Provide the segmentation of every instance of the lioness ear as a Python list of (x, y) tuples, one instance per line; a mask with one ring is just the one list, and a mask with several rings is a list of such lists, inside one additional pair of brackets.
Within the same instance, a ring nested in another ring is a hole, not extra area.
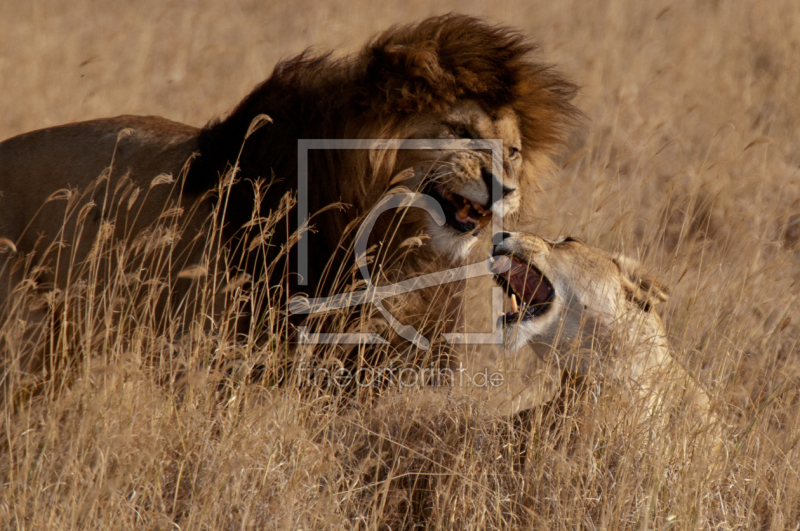
[(641, 264), (636, 260), (622, 255), (618, 255), (613, 258), (614, 263), (618, 266), (622, 275), (622, 285), (628, 299), (641, 306), (645, 311), (649, 311), (652, 306), (662, 303), (668, 300), (669, 296), (669, 289), (653, 275), (642, 269)]

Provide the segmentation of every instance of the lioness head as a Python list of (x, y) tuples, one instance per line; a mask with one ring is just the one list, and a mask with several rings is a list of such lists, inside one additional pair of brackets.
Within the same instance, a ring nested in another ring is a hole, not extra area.
[[(510, 297), (510, 311), (500, 317), (507, 347), (516, 350), (528, 343), (542, 343), (554, 347), (589, 338), (595, 341), (606, 339), (605, 335), (616, 325), (625, 326), (629, 318), (641, 317), (650, 312), (653, 305), (668, 300), (668, 291), (657, 279), (642, 271), (637, 262), (629, 258), (612, 255), (574, 238), (567, 237), (552, 241), (531, 234), (519, 233), (506, 233), (503, 240), (494, 247), (495, 269), (502, 272), (496, 276), (497, 282), (506, 289)], [(656, 326), (660, 328), (661, 322), (654, 313)]]
[[(570, 236), (552, 241), (525, 233), (503, 233), (503, 240), (493, 248), (495, 279), (509, 293), (510, 311), (498, 317), (504, 333), (506, 355), (514, 355), (525, 345), (530, 345), (539, 356), (550, 355), (558, 362), (554, 366), (580, 377), (592, 373), (624, 384), (632, 395), (641, 397), (643, 409), (625, 409), (627, 421), (657, 416), (664, 423), (670, 418), (664, 412), (673, 411), (678, 419), (686, 419), (704, 426), (716, 419), (705, 391), (673, 357), (662, 321), (652, 307), (669, 299), (668, 291), (655, 277), (643, 271), (637, 260), (604, 252)], [(716, 439), (717, 449), (722, 440)]]

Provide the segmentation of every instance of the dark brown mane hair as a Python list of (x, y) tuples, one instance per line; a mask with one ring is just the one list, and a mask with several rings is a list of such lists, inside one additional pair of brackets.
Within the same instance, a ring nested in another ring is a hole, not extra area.
[[(571, 103), (577, 88), (549, 67), (533, 60), (534, 46), (515, 30), (489, 24), (469, 16), (449, 14), (409, 25), (394, 27), (374, 38), (359, 53), (336, 59), (331, 54), (313, 55), (308, 51), (278, 64), (270, 77), (254, 89), (226, 118), (206, 126), (200, 136), (200, 154), (185, 183), (189, 191), (213, 188), (221, 173), (238, 159), (240, 171), (229, 200), (236, 208), (229, 208), (226, 223), (232, 238), (256, 209), (263, 215), (277, 210), (282, 197), (297, 188), (297, 139), (408, 138), (410, 119), (422, 113), (440, 113), (459, 101), (474, 100), (491, 114), (509, 105), (520, 118), (523, 150), (546, 152), (563, 142), (566, 129), (578, 119), (579, 113)], [(311, 152), (309, 162), (309, 213), (341, 200), (348, 207), (330, 211), (314, 219), (315, 233), (308, 234), (311, 257), (307, 293), (327, 294), (333, 286), (325, 267), (344, 246), (340, 244), (347, 225), (369, 210), (388, 189), (395, 172), (393, 156), (376, 157), (363, 151)], [(266, 196), (257, 209), (253, 205), (252, 180), (273, 181)], [(253, 118), (263, 113), (273, 119), (242, 143)], [(278, 228), (276, 234), (289, 234), (296, 229), (296, 211), (291, 211), (285, 227)], [(338, 264), (352, 264), (352, 257), (339, 255)], [(287, 271), (297, 271), (292, 257)]]
[(549, 66), (534, 62), (530, 58), (537, 47), (516, 30), (505, 27), (492, 26), (472, 17), (451, 14), (430, 18), (418, 24), (391, 28), (368, 44), (357, 59), (364, 71), (361, 98), (376, 115), (440, 112), (461, 100), (473, 99), (483, 103), (491, 110), (510, 105), (520, 118), (525, 148), (541, 149), (563, 142), (565, 127), (572, 124), (579, 112), (570, 104), (578, 88), (558, 74)]

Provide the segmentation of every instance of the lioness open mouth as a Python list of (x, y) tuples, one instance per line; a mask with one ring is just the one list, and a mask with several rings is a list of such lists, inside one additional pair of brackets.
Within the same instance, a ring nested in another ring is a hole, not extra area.
[(493, 272), (503, 270), (510, 263), (509, 270), (495, 274), (495, 281), (504, 288), (511, 299), (511, 310), (503, 315), (503, 326), (509, 326), (520, 320), (525, 321), (544, 314), (549, 308), (555, 296), (555, 291), (552, 285), (544, 275), (534, 267), (527, 264), (510, 255), (501, 254), (495, 255), (492, 267)]
[(472, 232), (476, 235), (491, 221), (492, 211), (488, 208), (448, 190), (439, 183), (433, 183), (429, 190), (431, 196), (435, 198), (443, 208), (447, 224), (462, 233)]

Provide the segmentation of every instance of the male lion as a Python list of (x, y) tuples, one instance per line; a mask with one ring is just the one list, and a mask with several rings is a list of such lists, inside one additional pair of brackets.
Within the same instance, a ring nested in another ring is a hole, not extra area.
[[(448, 15), (389, 30), (370, 41), (359, 53), (340, 58), (306, 52), (278, 64), (270, 77), (254, 89), (230, 114), (199, 129), (157, 117), (122, 116), (60, 126), (20, 135), (0, 143), (0, 236), (13, 242), (22, 257), (58, 238), (73, 263), (86, 256), (100, 227), (120, 238), (131, 238), (167, 209), (187, 221), (175, 254), (183, 258), (176, 271), (200, 260), (196, 251), (187, 247), (205, 230), (204, 223), (216, 204), (224, 214), (222, 242), (230, 242), (232, 260), (255, 283), (268, 287), (283, 283), (285, 288), (272, 306), (284, 303), (292, 294), (329, 295), (361, 279), (353, 274), (353, 237), (359, 221), (386, 195), (399, 191), (420, 191), (433, 197), (446, 215), (442, 227), (419, 208), (381, 215), (370, 240), (373, 274), (380, 279), (405, 278), (463, 263), (493, 216), (525, 215), (538, 178), (550, 167), (549, 155), (579, 114), (571, 102), (577, 89), (550, 68), (531, 59), (534, 48), (520, 33), (466, 16)], [(484, 150), (382, 149), (310, 150), (308, 160), (308, 212), (313, 215), (307, 232), (309, 259), (305, 278), (298, 278), (297, 254), (286, 250), (296, 242), (297, 210), (298, 141), (306, 139), (501, 139), (503, 147), (502, 171), (492, 171), (491, 154)], [(458, 285), (404, 297), (402, 321), (423, 330), (454, 327)], [(235, 253), (259, 243), (246, 235), (252, 220), (270, 220), (266, 255), (254, 260)], [(82, 224), (65, 220), (65, 201), (52, 201), (51, 193), (64, 188), (80, 190), (82, 199), (73, 209)], [(41, 269), (39, 277), (59, 286), (69, 277), (63, 259), (59, 268)], [(165, 174), (175, 178), (175, 189), (152, 184), (170, 179)], [(124, 205), (137, 216), (113, 217)], [(269, 117), (258, 129), (250, 125), (263, 114)], [(500, 198), (492, 202), (492, 189), (500, 190)], [(15, 287), (11, 281), (1, 282), (6, 291)], [(258, 182), (265, 183), (258, 194), (253, 190)]]
[[(591, 373), (620, 382), (639, 398), (645, 418), (679, 400), (691, 419), (702, 422), (711, 420), (708, 396), (686, 371), (673, 359), (663, 323), (652, 307), (668, 299), (668, 290), (654, 277), (643, 271), (635, 260), (606, 252), (569, 237), (551, 241), (526, 233), (503, 233), (503, 239), (493, 248), (494, 266), (500, 272), (496, 277), (497, 283), (506, 289), (510, 296), (510, 311), (499, 317), (499, 325), (503, 328), (506, 358), (510, 361), (532, 349), (538, 359), (549, 361), (560, 371), (580, 379)], [(509, 385), (518, 386), (515, 411), (536, 405), (517, 383), (512, 372)]]

